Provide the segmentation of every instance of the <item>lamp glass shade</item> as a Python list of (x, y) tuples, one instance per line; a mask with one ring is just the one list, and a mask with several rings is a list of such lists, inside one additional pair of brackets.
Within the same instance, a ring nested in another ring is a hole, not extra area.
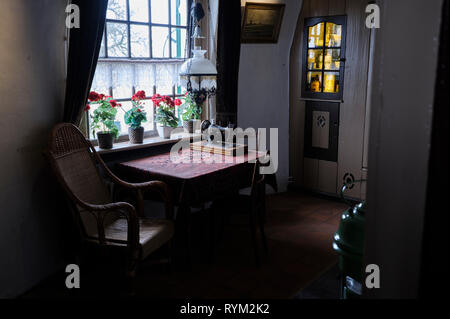
[(203, 50), (193, 49), (193, 57), (185, 61), (182, 65), (180, 71), (180, 76), (217, 76), (217, 70), (215, 66), (207, 59), (204, 56), (207, 51)]

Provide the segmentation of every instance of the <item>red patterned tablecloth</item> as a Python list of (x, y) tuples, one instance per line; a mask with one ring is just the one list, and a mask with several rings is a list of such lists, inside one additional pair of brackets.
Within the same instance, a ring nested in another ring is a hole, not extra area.
[(119, 164), (118, 169), (120, 175), (128, 180), (135, 182), (140, 182), (154, 180), (161, 180), (167, 183), (171, 189), (177, 204), (190, 205), (197, 204), (223, 197), (231, 193), (236, 192), (241, 188), (250, 186), (255, 159), (264, 156), (264, 152), (257, 152), (251, 151), (247, 154), (239, 156), (227, 156), (196, 151), (189, 150), (185, 150), (172, 156), (170, 152), (154, 156), (139, 159)]

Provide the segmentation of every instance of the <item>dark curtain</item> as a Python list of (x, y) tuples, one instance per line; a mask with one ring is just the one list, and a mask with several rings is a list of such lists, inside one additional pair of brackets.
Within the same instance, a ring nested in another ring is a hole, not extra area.
[(436, 293), (449, 286), (450, 282), (447, 269), (450, 259), (450, 254), (448, 238), (448, 231), (450, 224), (450, 219), (446, 199), (449, 194), (449, 129), (450, 71), (450, 37), (449, 30), (450, 0), (445, 0), (443, 4), (440, 40), (440, 44), (435, 91), (435, 98), (433, 110), (433, 119), (429, 165), (429, 170), (427, 190), (427, 198), (424, 225), (422, 254), (421, 275), (419, 296), (423, 298), (436, 299), (444, 299), (446, 294)]
[(101, 45), (102, 37), (105, 23), (108, 0), (73, 0), (72, 4), (78, 5), (80, 9), (80, 28), (74, 28), (70, 29), (69, 46), (68, 69), (66, 87), (66, 91), (63, 122), (70, 122), (79, 125), (84, 107), (86, 103), (94, 75)]
[(239, 64), (240, 56), (241, 20), (241, 4), (240, 0), (219, 0), (217, 48), (217, 71), (218, 69), (216, 102), (217, 124), (225, 126), (230, 123), (237, 124), (238, 85)]
[(192, 0), (188, 0), (188, 9), (189, 7), (188, 15), (187, 34), (188, 35), (186, 41), (185, 58), (190, 58), (192, 55), (193, 41), (192, 36), (194, 28), (194, 23), (193, 19), (191, 15), (191, 11), (193, 2)]

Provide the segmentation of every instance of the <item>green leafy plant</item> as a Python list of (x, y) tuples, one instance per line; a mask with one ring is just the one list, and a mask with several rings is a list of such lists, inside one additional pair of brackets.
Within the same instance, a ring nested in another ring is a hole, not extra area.
[(179, 121), (174, 112), (175, 108), (175, 105), (180, 106), (182, 102), (178, 99), (173, 100), (167, 96), (162, 96), (156, 93), (152, 98), (156, 110), (155, 115), (155, 121), (161, 125), (161, 126), (178, 127), (178, 121)]
[(121, 105), (111, 98), (93, 91), (89, 95), (89, 102), (86, 106), (85, 111), (90, 110), (92, 104), (98, 104), (98, 107), (94, 110), (90, 116), (92, 120), (92, 131), (95, 136), (95, 132), (108, 133), (112, 133), (116, 139), (119, 135), (119, 131), (117, 127), (114, 122), (117, 114), (117, 107)]
[(202, 107), (200, 106), (195, 102), (193, 94), (186, 92), (185, 97), (182, 99), (184, 100), (183, 107), (183, 112), (181, 116), (183, 121), (196, 120), (200, 120), (202, 111)]
[(142, 103), (141, 101), (146, 98), (145, 91), (138, 91), (132, 98), (132, 107), (129, 111), (125, 111), (124, 119), (126, 124), (130, 126), (132, 129), (136, 129), (140, 127), (142, 122), (146, 122), (147, 120), (147, 115), (145, 111), (143, 109)]

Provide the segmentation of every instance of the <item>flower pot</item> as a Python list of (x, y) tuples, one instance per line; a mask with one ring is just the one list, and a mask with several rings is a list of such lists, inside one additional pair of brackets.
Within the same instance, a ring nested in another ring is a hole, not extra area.
[(130, 127), (129, 129), (128, 127), (129, 141), (132, 144), (141, 144), (143, 143), (144, 135), (144, 129), (143, 127), (133, 128)]
[(161, 138), (170, 138), (170, 136), (174, 128), (172, 127), (166, 126), (162, 126), (158, 125), (157, 128), (158, 133)]
[(97, 132), (97, 136), (99, 148), (102, 149), (110, 149), (113, 147), (114, 135), (113, 133), (105, 132)]

